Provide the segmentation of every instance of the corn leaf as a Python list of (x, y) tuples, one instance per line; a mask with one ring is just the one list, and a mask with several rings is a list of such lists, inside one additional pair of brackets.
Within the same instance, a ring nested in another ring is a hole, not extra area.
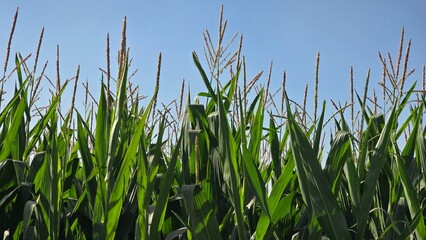
[(225, 111), (220, 94), (217, 94), (217, 105), (219, 113), (219, 129), (218, 133), (219, 149), (219, 153), (222, 160), (223, 168), (223, 177), (226, 184), (230, 192), (231, 197), (231, 201), (233, 205), (235, 212), (237, 222), (236, 223), (237, 225), (238, 235), (240, 239), (247, 239), (246, 232), (245, 223), (243, 215), (243, 206), (241, 202), (244, 198), (243, 196), (240, 196), (239, 175), (237, 162), (236, 155), (236, 146), (235, 141), (232, 135), (231, 135), (229, 126)]
[(181, 190), (185, 203), (186, 207), (189, 211), (190, 223), (189, 229), (190, 229), (194, 239), (209, 239), (213, 240), (218, 239), (222, 239), (220, 234), (219, 227), (217, 220), (214, 214), (214, 210), (209, 203), (209, 201), (202, 188), (197, 185), (184, 185)]
[(39, 140), (43, 132), (46, 128), (51, 118), (55, 115), (57, 108), (57, 106), (60, 101), (62, 95), (68, 83), (68, 81), (64, 83), (64, 84), (59, 92), (53, 99), (49, 106), (49, 107), (46, 112), (42, 117), (31, 130), (29, 134), (29, 138), (31, 138), (24, 152), (23, 157), (25, 160), (34, 148), (36, 144)]
[[(290, 130), (291, 146), (298, 175), (300, 184), (306, 184), (302, 193), (304, 196), (304, 200), (309, 198), (311, 206), (316, 217), (324, 232), (332, 239), (349, 239), (350, 237), (346, 221), (342, 211), (339, 206), (337, 201), (334, 197), (326, 176), (320, 166), (315, 153), (310, 145), (308, 140), (300, 128), (295, 121), (290, 108), (289, 104), (287, 99), (287, 106), (288, 126)], [(308, 178), (301, 181), (300, 173), (301, 173)]]
[(244, 167), (246, 174), (248, 177), (248, 181), (251, 188), (256, 198), (259, 202), (259, 204), (263, 212), (267, 215), (270, 220), (271, 216), (270, 211), (268, 206), (266, 188), (265, 189), (265, 184), (259, 171), (255, 164), (255, 163), (248, 149), (244, 146), (243, 147), (242, 151), (243, 153), (243, 159)]
[[(180, 139), (177, 143), (177, 147), (174, 150), (172, 157), (169, 162), (166, 172), (163, 177), (161, 183), (161, 188), (157, 200), (151, 223), (150, 231), (149, 236), (153, 239), (159, 239), (159, 234), (161, 230), (165, 211), (167, 208), (168, 199), (170, 191), (174, 178), (174, 173), (178, 156), (179, 152)], [(158, 138), (157, 144), (157, 151), (161, 153), (161, 147), (159, 147), (161, 143), (162, 129), (164, 129), (164, 125), (165, 117), (159, 127), (160, 131)], [(155, 155), (159, 155), (159, 153)]]
[(134, 164), (135, 158), (141, 138), (143, 135), (145, 124), (151, 109), (154, 100), (152, 99), (140, 119), (136, 129), (131, 140), (118, 173), (116, 182), (115, 183), (108, 202), (108, 207), (107, 238), (114, 238), (115, 232), (116, 227), (117, 227), (121, 209), (124, 198), (127, 192), (130, 180), (128, 172), (130, 171)]
[[(360, 203), (359, 211), (357, 219), (357, 224), (356, 239), (363, 239), (367, 222), (367, 218), (371, 208), (371, 205), (376, 187), (379, 175), (385, 162), (384, 160), (390, 139), (391, 131), (393, 128), (394, 123), (396, 119), (396, 104), (392, 109), (389, 117), (376, 145), (371, 157), (370, 162), (370, 167), (365, 178), (364, 183), (364, 188)], [(373, 128), (367, 128), (368, 131)]]

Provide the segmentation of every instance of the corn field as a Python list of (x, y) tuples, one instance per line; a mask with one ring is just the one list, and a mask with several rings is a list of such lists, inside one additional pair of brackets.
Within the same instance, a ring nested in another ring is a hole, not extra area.
[[(332, 102), (332, 108), (317, 100), (319, 53), (317, 59), (313, 113), (307, 112), (306, 99), (300, 104), (291, 100), (292, 94), (286, 92), (284, 75), (281, 88), (274, 93), (270, 88), (271, 73), (265, 86), (259, 83), (262, 72), (250, 80), (246, 75), (245, 58), (241, 50), (242, 38), (235, 34), (228, 43), (224, 42), (227, 22), (222, 20), (221, 12), (217, 42), (213, 44), (209, 31), (204, 32), (205, 47), (204, 60), (193, 52), (194, 67), (200, 72), (199, 80), (204, 82), (206, 90), (192, 97), (183, 81), (179, 99), (169, 104), (160, 104), (157, 98), (160, 87), (161, 53), (159, 57), (155, 92), (145, 103), (132, 81), (130, 51), (126, 47), (126, 24), (124, 20), (121, 48), (118, 59), (116, 77), (112, 77), (108, 45), (108, 67), (103, 73), (99, 96), (94, 96), (85, 88), (86, 108), (80, 112), (74, 104), (79, 84), (79, 67), (72, 79), (52, 84), (48, 106), (39, 106), (40, 84), (45, 75), (38, 65), (38, 50), (34, 59), (16, 54), (13, 69), (8, 71), (9, 50), (5, 61), (0, 100), (0, 234), (5, 239), (295, 239), (426, 239), (425, 219), (426, 215), (426, 130), (423, 122), (426, 100), (424, 93), (424, 69), (421, 90), (416, 83), (406, 81), (412, 73), (407, 67), (411, 41), (404, 47), (403, 32), (398, 56), (393, 63), (390, 55), (385, 60), (380, 53), (379, 59), (383, 64), (382, 99), (369, 91), (369, 73), (362, 95), (355, 92), (351, 76), (350, 101), (343, 105)], [(60, 106), (67, 88), (73, 89), (71, 105), (68, 110)], [(15, 88), (6, 96), (4, 89), (5, 81), (15, 81)], [(231, 43), (237, 40), (235, 52)]]

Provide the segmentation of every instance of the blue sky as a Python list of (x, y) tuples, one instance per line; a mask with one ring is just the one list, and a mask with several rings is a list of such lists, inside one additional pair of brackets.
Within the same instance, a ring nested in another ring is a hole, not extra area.
[[(7, 1), (2, 3), (0, 9), (0, 63), (4, 62), (7, 42), (15, 10), (19, 7), (19, 17), (12, 45), (12, 53), (19, 52), (24, 55), (35, 52), (41, 28), (46, 27), (40, 59), (42, 63), (49, 60), (48, 77), (55, 79), (55, 57), (56, 45), (60, 45), (61, 65), (61, 79), (73, 78), (79, 63), (81, 67), (80, 81), (88, 81), (96, 94), (101, 76), (100, 68), (106, 68), (105, 52), (106, 34), (110, 32), (112, 57), (114, 61), (119, 46), (122, 18), (127, 15), (128, 28), (127, 35), (133, 61), (132, 69), (139, 69), (134, 81), (141, 84), (141, 94), (151, 96), (156, 74), (158, 53), (162, 52), (163, 60), (160, 85), (160, 99), (165, 102), (178, 98), (182, 79), (189, 83), (192, 93), (206, 90), (192, 61), (191, 52), (196, 51), (201, 57), (204, 43), (202, 33), (206, 28), (216, 38), (220, 7), (224, 4), (224, 18), (228, 20), (227, 39), (237, 32), (244, 35), (243, 52), (247, 60), (248, 78), (253, 78), (260, 70), (266, 70), (260, 82), (265, 83), (270, 62), (274, 64), (271, 89), (275, 90), (280, 88), (283, 70), (287, 71), (287, 91), (292, 99), (301, 99), (307, 83), (311, 100), (313, 95), (316, 52), (321, 51), (319, 100), (349, 101), (349, 69), (353, 65), (356, 89), (361, 93), (367, 70), (371, 68), (371, 87), (377, 87), (381, 79), (381, 64), (378, 58), (378, 50), (386, 55), (389, 51), (396, 62), (401, 30), (405, 26), (405, 40), (412, 39), (409, 68), (417, 69), (410, 81), (421, 80), (421, 66), (426, 63), (426, 1), (365, 0), (357, 1), (313, 1), (188, 1), (87, 1), (78, 0), (74, 1)], [(80, 83), (79, 92), (84, 92)], [(81, 96), (77, 102), (83, 102)]]

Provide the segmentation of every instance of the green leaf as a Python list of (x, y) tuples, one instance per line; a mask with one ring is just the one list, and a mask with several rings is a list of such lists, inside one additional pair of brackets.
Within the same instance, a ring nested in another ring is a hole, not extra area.
[[(96, 192), (96, 185), (94, 181), (95, 180), (91, 180), (91, 175), (94, 167), (91, 153), (90, 152), (88, 140), (89, 129), (79, 113), (77, 111), (77, 140), (79, 147), (79, 151), (81, 156), (81, 160), (83, 164), (84, 174), (85, 179), (83, 179), (88, 186), (89, 200), (93, 205), (95, 200)], [(99, 212), (95, 214), (100, 214)]]
[[(123, 66), (120, 66), (119, 73), (119, 78), (117, 84), (117, 97), (113, 114), (113, 120), (111, 124), (108, 141), (107, 171), (105, 178), (105, 181), (107, 185), (106, 189), (107, 189), (106, 199), (110, 199), (109, 195), (115, 185), (116, 178), (115, 180), (114, 170), (119, 168), (120, 163), (116, 163), (116, 153), (119, 147), (119, 142), (120, 136), (123, 132), (121, 128), (123, 125), (122, 118), (125, 114), (126, 109), (124, 108), (125, 102), (127, 98), (126, 93), (127, 87), (128, 61), (126, 58)], [(109, 233), (115, 230), (113, 229), (108, 229)]]
[(228, 122), (225, 111), (220, 94), (217, 94), (217, 105), (219, 113), (219, 129), (218, 133), (219, 149), (219, 154), (222, 160), (223, 168), (223, 178), (229, 190), (232, 197), (231, 199), (235, 212), (237, 223), (238, 235), (240, 239), (245, 239), (247, 238), (246, 234), (244, 217), (243, 210), (243, 205), (241, 201), (243, 201), (245, 197), (240, 195), (240, 188), (238, 166), (236, 156), (237, 149), (236, 145), (235, 140), (231, 134), (230, 128)]
[(248, 177), (248, 181), (253, 192), (261, 208), (266, 215), (271, 219), (270, 211), (268, 206), (266, 188), (265, 189), (265, 184), (259, 171), (255, 164), (253, 159), (248, 149), (244, 146), (243, 147), (243, 158), (244, 168)]
[(27, 233), (28, 229), (31, 219), (33, 212), (37, 210), (36, 208), (37, 204), (36, 202), (30, 200), (29, 202), (28, 200), (26, 204), (25, 204), (23, 216), (23, 223), (22, 227), (24, 234), (24, 240), (25, 238), (25, 234)]
[[(282, 210), (277, 206), (279, 205), (284, 192), (291, 180), (293, 176), (293, 170), (295, 166), (293, 159), (290, 159), (284, 167), (283, 172), (275, 183), (272, 188), (271, 193), (268, 199), (268, 203), (270, 211), (272, 214), (272, 220), (273, 224), (277, 224), (278, 219), (280, 216), (279, 212)], [(256, 239), (264, 239), (268, 229), (270, 228), (270, 219), (263, 211), (259, 219), (256, 229), (256, 234), (255, 232)]]
[[(130, 175), (128, 174), (134, 165), (135, 161), (135, 157), (138, 149), (139, 143), (143, 135), (146, 121), (150, 112), (154, 99), (152, 99), (140, 119), (136, 129), (133, 135), (129, 145), (118, 173), (117, 178), (110, 195), (108, 203), (108, 207), (107, 238), (112, 239), (114, 238), (115, 233), (118, 223), (123, 202), (127, 192), (130, 180)], [(149, 194), (146, 196), (150, 196)]]
[(218, 239), (222, 239), (220, 234), (218, 222), (214, 214), (214, 210), (210, 204), (208, 199), (205, 194), (202, 188), (197, 185), (184, 185), (181, 190), (185, 203), (186, 207), (189, 211), (190, 223), (191, 221), (190, 228), (194, 239), (209, 239), (213, 240)]
[(101, 91), (96, 119), (96, 126), (94, 142), (94, 151), (98, 167), (100, 171), (100, 176), (102, 179), (105, 178), (106, 172), (106, 163), (108, 151), (108, 145), (104, 143), (108, 142), (109, 122), (107, 115), (108, 110), (105, 95), (105, 91), (102, 85)]
[[(162, 179), (160, 192), (158, 196), (157, 202), (155, 206), (154, 214), (152, 220), (150, 224), (151, 225), (150, 230), (150, 239), (159, 239), (159, 233), (162, 227), (162, 223), (164, 219), (164, 213), (167, 208), (168, 199), (170, 191), (174, 178), (174, 173), (176, 165), (177, 159), (179, 155), (180, 138), (177, 143), (176, 147), (173, 152), (172, 158), (170, 159), (169, 164), (166, 172)], [(165, 118), (163, 118), (163, 122), (160, 126), (161, 129), (164, 129), (164, 124)], [(161, 151), (161, 147), (157, 147), (157, 151)], [(159, 138), (161, 142), (161, 137), (159, 137)], [(162, 133), (160, 129), (160, 134)]]
[(350, 136), (348, 132), (337, 132), (330, 148), (328, 157), (326, 163), (325, 167), (325, 171), (332, 188), (332, 192), (337, 196), (336, 189), (339, 185), (340, 181), (340, 177), (342, 174), (345, 163), (350, 160), (352, 155), (350, 147)]
[(317, 156), (319, 156), (320, 148), (321, 135), (322, 135), (323, 124), (325, 113), (326, 103), (324, 100), (322, 111), (319, 119), (317, 123), (316, 124), (317, 126), (314, 139), (314, 144), (313, 149)]
[(274, 211), (274, 213), (272, 217), (272, 220), (274, 223), (275, 224), (282, 219), (285, 215), (289, 214), (293, 207), (293, 200), (297, 193), (295, 192), (293, 192), (283, 197), (279, 202), (276, 209), (278, 209), (278, 211)]
[(272, 162), (273, 160), (275, 178), (277, 179), (280, 177), (282, 169), (281, 163), (280, 152), (279, 142), (277, 132), (277, 130), (273, 119), (271, 115), (269, 127), (270, 128), (269, 133), (269, 142), (271, 154)]
[(137, 170), (138, 188), (137, 192), (138, 196), (138, 217), (137, 219), (139, 228), (137, 233), (139, 234), (140, 238), (148, 238), (148, 231), (147, 210), (148, 204), (146, 204), (147, 200), (146, 199), (150, 197), (149, 192), (147, 196), (148, 184), (148, 162), (145, 148), (143, 140), (139, 144), (140, 149), (140, 153), (137, 158), (137, 165), (138, 169)]
[[(322, 228), (329, 238), (334, 239), (350, 239), (350, 237), (346, 221), (342, 211), (339, 206), (337, 201), (334, 196), (326, 176), (321, 168), (314, 151), (304, 133), (296, 123), (287, 100), (287, 106), (288, 126), (290, 130), (291, 146), (298, 175), (299, 182), (303, 187), (302, 195), (304, 199), (313, 210), (314, 214)], [(302, 179), (302, 177), (306, 177), (306, 179)]]
[(253, 158), (256, 162), (256, 164), (259, 164), (258, 157), (260, 155), (260, 151), (262, 138), (262, 134), (264, 118), (263, 97), (263, 89), (261, 89), (259, 93), (260, 97), (259, 105), (255, 114), (253, 117), (252, 122), (250, 128), (250, 136), (248, 148), (250, 151)]
[[(405, 197), (412, 219), (414, 219), (414, 216), (421, 211), (420, 203), (417, 197), (416, 191), (415, 190), (408, 178), (404, 165), (399, 157), (396, 157), (397, 164), (399, 176), (400, 176), (403, 187)], [(416, 232), (417, 236), (421, 239), (426, 239), (426, 230), (425, 225), (424, 218), (420, 218), (418, 223), (416, 227)]]
[(206, 74), (202, 67), (198, 57), (196, 53), (194, 52), (193, 51), (192, 55), (194, 63), (199, 71), (202, 79), (203, 80), (205, 85), (207, 87), (209, 94), (213, 97), (211, 98), (215, 101), (217, 100), (217, 96), (216, 95)]
[(7, 160), (0, 162), (0, 198), (4, 193), (17, 186), (24, 180), (24, 171), (27, 166), (24, 162), (15, 160), (7, 159)]
[(30, 132), (29, 137), (31, 139), (24, 152), (23, 157), (25, 159), (27, 158), (29, 154), (30, 154), (43, 133), (52, 117), (56, 115), (57, 105), (60, 101), (62, 95), (68, 83), (68, 82), (69, 81), (65, 82), (57, 96), (53, 98), (52, 102), (50, 103), (49, 107), (46, 112), (43, 116), (36, 124), (32, 129)]
[[(421, 199), (418, 199), (419, 194), (415, 192), (415, 187), (414, 183), (409, 176), (412, 176), (418, 173), (408, 171), (406, 167), (416, 163), (413, 162), (413, 155), (415, 148), (424, 147), (424, 145), (416, 146), (417, 139), (423, 140), (422, 128), (420, 124), (423, 111), (422, 106), (419, 110), (420, 114), (417, 118), (414, 126), (413, 131), (408, 140), (404, 149), (402, 157), (408, 160), (403, 163), (402, 159), (398, 156), (395, 157), (397, 168), (399, 175), (403, 188), (403, 190), (410, 214), (411, 214), (412, 220), (416, 214), (421, 211), (421, 207), (420, 203)], [(421, 239), (426, 239), (426, 229), (424, 219), (420, 218), (417, 226), (416, 227), (416, 235)]]
[[(390, 115), (380, 136), (378, 141), (372, 153), (370, 160), (370, 167), (365, 178), (364, 183), (364, 188), (360, 203), (359, 212), (357, 218), (357, 224), (356, 239), (363, 239), (367, 222), (367, 218), (371, 208), (371, 205), (376, 187), (379, 175), (385, 162), (387, 151), (388, 145), (390, 140), (391, 134), (394, 124), (396, 120), (396, 106), (395, 104), (391, 111)], [(368, 127), (367, 130), (373, 129)]]
[(9, 128), (6, 134), (5, 138), (1, 144), (0, 149), (0, 161), (2, 161), (8, 157), (11, 152), (12, 148), (16, 145), (14, 144), (19, 144), (19, 142), (16, 142), (16, 139), (23, 120), (24, 118), (24, 114), (27, 107), (27, 105), (25, 99), (21, 99), (14, 113), (12, 120), (12, 124)]

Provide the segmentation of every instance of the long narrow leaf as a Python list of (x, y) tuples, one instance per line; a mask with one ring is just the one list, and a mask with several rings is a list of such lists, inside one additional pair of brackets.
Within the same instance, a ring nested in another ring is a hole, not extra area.
[[(151, 223), (150, 232), (150, 239), (159, 239), (159, 232), (161, 231), (162, 223), (164, 219), (164, 212), (167, 208), (168, 199), (172, 183), (173, 183), (174, 175), (177, 159), (179, 155), (180, 138), (178, 141), (168, 165), (167, 170), (165, 174), (162, 179), (160, 193), (159, 193), (157, 201), (153, 215)], [(158, 127), (164, 129), (164, 118), (162, 124)], [(162, 151), (159, 147), (157, 151)], [(159, 138), (161, 142), (161, 138), (159, 137)]]
[(115, 234), (115, 230), (117, 226), (123, 201), (129, 186), (130, 181), (128, 171), (130, 171), (134, 164), (135, 158), (136, 153), (138, 149), (139, 143), (144, 132), (145, 124), (149, 114), (154, 100), (152, 99), (149, 104), (147, 108), (143, 114), (134, 133), (124, 158), (115, 183), (108, 202), (108, 207), (107, 238), (113, 239)]
[(223, 163), (223, 177), (230, 191), (232, 197), (231, 201), (233, 205), (235, 212), (237, 222), (237, 226), (238, 234), (240, 239), (246, 239), (245, 221), (244, 221), (242, 205), (241, 201), (245, 198), (240, 196), (239, 175), (237, 162), (236, 157), (236, 146), (235, 141), (233, 137), (230, 132), (228, 122), (220, 94), (217, 94), (217, 101), (219, 113), (219, 150)]
[(385, 162), (384, 160), (386, 157), (386, 152), (389, 142), (391, 131), (393, 128), (396, 116), (396, 106), (395, 104), (391, 111), (390, 115), (382, 132), (375, 148), (372, 154), (370, 161), (370, 169), (367, 174), (364, 181), (364, 189), (360, 204), (358, 217), (357, 218), (357, 224), (356, 239), (363, 239), (367, 222), (367, 218), (371, 208), (371, 204), (373, 200), (374, 191), (376, 188), (378, 178), (383, 166)]
[(310, 202), (315, 215), (323, 230), (332, 239), (349, 239), (350, 237), (346, 221), (342, 211), (339, 206), (337, 201), (334, 197), (327, 179), (318, 161), (314, 151), (310, 145), (308, 140), (300, 128), (295, 121), (290, 108), (289, 104), (287, 99), (287, 113), (291, 139), (291, 146), (296, 164), (296, 168), (299, 173), (304, 172), (307, 177), (306, 181), (301, 181), (300, 176), (299, 178), (300, 184), (307, 184), (303, 187), (309, 191), (302, 192), (302, 195), (306, 194), (303, 199), (311, 199)]

